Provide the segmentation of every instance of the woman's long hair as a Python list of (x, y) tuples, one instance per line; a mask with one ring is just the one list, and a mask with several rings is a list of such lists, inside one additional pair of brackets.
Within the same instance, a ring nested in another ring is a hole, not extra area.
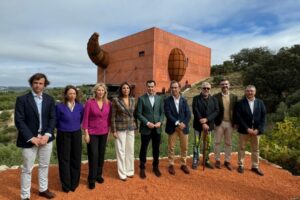
[(128, 82), (124, 82), (120, 85), (119, 89), (119, 93), (118, 97), (121, 98), (124, 96), (122, 92), (122, 88), (125, 84), (126, 85), (129, 87), (130, 92), (129, 93), (129, 97), (131, 97), (132, 91), (132, 89), (129, 83)]
[(68, 85), (64, 88), (63, 95), (63, 100), (64, 104), (67, 104), (68, 100), (69, 100), (67, 94), (67, 92), (71, 89), (75, 90), (76, 94), (76, 97), (75, 102), (79, 103), (80, 101), (80, 97), (78, 89), (74, 86), (72, 85)]

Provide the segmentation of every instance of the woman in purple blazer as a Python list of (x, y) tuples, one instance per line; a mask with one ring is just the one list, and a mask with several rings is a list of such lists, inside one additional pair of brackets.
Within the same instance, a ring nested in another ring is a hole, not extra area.
[(65, 87), (63, 94), (63, 102), (57, 105), (56, 106), (56, 117), (57, 139), (57, 151), (59, 166), (59, 170), (60, 180), (62, 185), (62, 189), (64, 192), (75, 191), (75, 190), (79, 184), (80, 176), (81, 161), (82, 141), (81, 124), (83, 116), (83, 107), (81, 103), (79, 103), (79, 97), (77, 88), (71, 85)]
[(91, 190), (95, 188), (95, 182), (101, 183), (105, 182), (102, 176), (102, 170), (103, 168), (105, 151), (108, 134), (110, 130), (111, 104), (107, 98), (107, 86), (103, 83), (99, 83), (94, 86), (93, 91), (93, 98), (87, 101), (85, 105), (84, 112), (83, 122), (82, 127), (84, 130), (84, 139), (87, 144), (88, 156), (89, 165), (88, 186)]

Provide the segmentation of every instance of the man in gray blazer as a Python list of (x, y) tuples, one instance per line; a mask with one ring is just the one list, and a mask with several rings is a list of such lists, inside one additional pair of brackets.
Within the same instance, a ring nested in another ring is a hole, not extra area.
[(140, 126), (139, 130), (141, 134), (141, 145), (139, 157), (140, 159), (140, 177), (145, 180), (146, 176), (145, 169), (147, 150), (150, 140), (152, 140), (153, 168), (153, 173), (158, 177), (162, 176), (158, 166), (159, 164), (159, 149), (161, 138), (161, 133), (162, 129), (161, 127), (164, 119), (163, 102), (163, 97), (156, 95), (155, 90), (156, 82), (153, 80), (149, 80), (146, 82), (147, 92), (143, 96), (139, 97), (137, 105), (136, 116), (140, 122)]
[(17, 145), (18, 147), (22, 148), (23, 165), (21, 175), (21, 199), (30, 199), (30, 192), (32, 171), (36, 157), (38, 155), (39, 165), (39, 195), (48, 199), (54, 198), (55, 194), (48, 189), (48, 172), (52, 148), (52, 142), (54, 139), (53, 131), (55, 127), (55, 103), (52, 97), (44, 93), (44, 88), (50, 83), (44, 74), (38, 73), (30, 77), (29, 81), (32, 91), (24, 95), (17, 98), (15, 108), (15, 124), (18, 130)]

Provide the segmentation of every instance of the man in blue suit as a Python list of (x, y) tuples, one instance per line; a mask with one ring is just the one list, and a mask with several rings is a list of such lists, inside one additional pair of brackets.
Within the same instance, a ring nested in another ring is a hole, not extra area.
[(15, 108), (15, 124), (18, 130), (17, 145), (18, 147), (22, 148), (23, 166), (21, 174), (21, 199), (30, 199), (31, 177), (36, 155), (38, 155), (39, 165), (39, 195), (48, 199), (54, 198), (55, 194), (48, 189), (48, 172), (52, 148), (52, 142), (54, 138), (53, 132), (55, 125), (55, 103), (53, 98), (43, 92), (45, 87), (50, 84), (45, 74), (35, 73), (29, 80), (32, 91), (24, 95), (17, 98)]
[(174, 151), (177, 138), (178, 137), (180, 141), (181, 155), (181, 169), (184, 173), (189, 174), (189, 170), (186, 164), (187, 153), (188, 149), (188, 144), (189, 122), (191, 117), (191, 113), (187, 101), (180, 94), (180, 86), (179, 82), (175, 81), (171, 81), (170, 88), (171, 92), (171, 96), (167, 97), (164, 102), (164, 107), (165, 115), (167, 119), (165, 131), (168, 135), (168, 152), (169, 166), (168, 170), (171, 175), (175, 175), (174, 162), (174, 158), (175, 154)]
[(236, 113), (238, 125), (239, 139), (238, 162), (239, 167), (238, 168), (238, 173), (244, 173), (244, 166), (245, 150), (247, 141), (250, 140), (251, 146), (251, 156), (252, 166), (251, 171), (252, 171), (261, 176), (265, 175), (264, 174), (259, 167), (259, 141), (260, 135), (264, 133), (265, 119), (266, 111), (265, 106), (262, 100), (255, 98), (256, 90), (255, 86), (251, 85), (247, 85), (245, 92), (245, 96), (242, 100), (238, 102), (236, 109)]

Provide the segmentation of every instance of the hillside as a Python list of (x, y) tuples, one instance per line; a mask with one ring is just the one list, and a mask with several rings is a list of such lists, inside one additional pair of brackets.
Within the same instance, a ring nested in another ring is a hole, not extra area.
[[(213, 84), (214, 77), (210, 77), (210, 78), (203, 80), (193, 85), (192, 86), (192, 87), (184, 92), (184, 96), (188, 99), (189, 103), (191, 103), (193, 97), (199, 94), (201, 85), (202, 82), (206, 81), (212, 84), (211, 94), (215, 94), (219, 92), (220, 92), (220, 90), (219, 85), (217, 85)], [(226, 76), (230, 82), (231, 86), (230, 91), (235, 94), (239, 97), (242, 97), (244, 94), (244, 86), (243, 88), (242, 83), (241, 74), (238, 72), (234, 72), (236, 73), (232, 73)]]

